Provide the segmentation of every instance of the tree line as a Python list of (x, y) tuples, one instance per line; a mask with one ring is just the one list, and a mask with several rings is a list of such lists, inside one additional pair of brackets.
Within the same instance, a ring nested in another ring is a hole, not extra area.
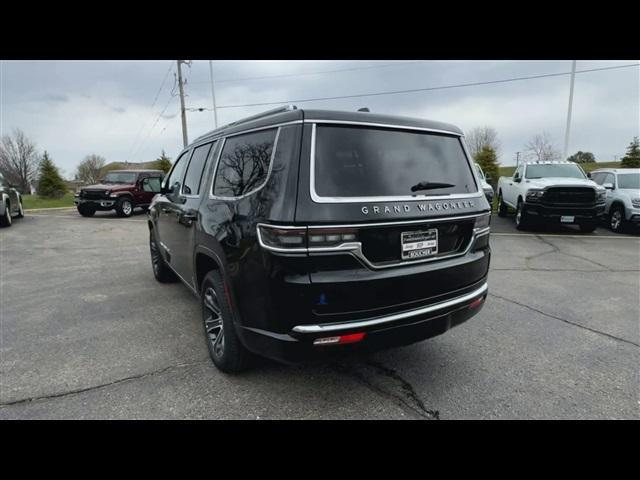
[[(34, 185), (38, 195), (47, 198), (60, 198), (66, 194), (69, 188), (60, 171), (47, 151), (39, 153), (36, 143), (32, 140), (20, 129), (15, 129), (12, 133), (3, 135), (0, 140), (0, 171), (8, 182), (23, 194), (30, 194)], [(118, 163), (107, 164), (105, 158), (96, 154), (89, 154), (78, 165), (74, 179), (88, 185), (96, 183), (110, 170), (126, 168), (126, 164)], [(147, 163), (146, 168), (163, 170), (166, 174), (172, 167), (171, 158), (167, 156), (163, 150), (160, 156), (154, 161)]]
[[(40, 154), (35, 143), (18, 128), (10, 134), (3, 135), (0, 141), (0, 171), (8, 181), (24, 194), (31, 193), (31, 187), (35, 184), (38, 195), (51, 198), (61, 198), (69, 189), (58, 168), (46, 150)], [(499, 159), (501, 144), (496, 130), (489, 126), (473, 128), (466, 136), (466, 143), (473, 158), (494, 183), (499, 175)], [(107, 163), (105, 158), (96, 154), (89, 154), (81, 161), (75, 174), (75, 180), (88, 184), (96, 184), (109, 170), (127, 168), (125, 163)], [(547, 131), (533, 136), (524, 146), (523, 158), (542, 161), (559, 160), (562, 156)], [(627, 148), (626, 154), (621, 160), (621, 168), (640, 168), (640, 141), (636, 135)], [(162, 170), (166, 173), (171, 169), (172, 161), (163, 151), (159, 157), (145, 166), (149, 168)], [(578, 151), (566, 159), (578, 163), (592, 163), (597, 161), (591, 152)]]

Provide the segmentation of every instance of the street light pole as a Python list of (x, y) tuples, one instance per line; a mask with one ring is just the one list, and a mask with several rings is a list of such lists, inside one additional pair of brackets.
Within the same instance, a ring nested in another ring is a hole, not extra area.
[(567, 160), (568, 155), (571, 121), (573, 97), (575, 77), (576, 67), (576, 63), (575, 59), (572, 63), (572, 67), (570, 88), (568, 108), (567, 120), (565, 132), (564, 151), (563, 160)]
[(217, 115), (216, 104), (215, 95), (214, 84), (213, 71), (212, 60), (209, 60), (210, 77), (211, 83), (212, 100), (213, 104), (214, 124), (214, 128), (217, 128)]
[(183, 144), (185, 149), (188, 144), (187, 128), (186, 119), (186, 115), (184, 97), (184, 91), (182, 78), (181, 65), (184, 61), (182, 60), (177, 60), (177, 66), (179, 89), (180, 98), (181, 106), (182, 130), (183, 136)]

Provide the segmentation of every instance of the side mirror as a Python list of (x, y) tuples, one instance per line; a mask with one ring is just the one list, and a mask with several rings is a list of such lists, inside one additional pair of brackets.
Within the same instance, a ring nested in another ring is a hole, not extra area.
[(614, 189), (614, 187), (612, 183), (605, 183), (602, 185), (605, 189), (612, 190)]
[(512, 180), (515, 181), (513, 182), (520, 183), (522, 179), (520, 178), (522, 177), (516, 177)]
[(591, 172), (587, 172), (587, 177), (591, 179), (592, 177)]

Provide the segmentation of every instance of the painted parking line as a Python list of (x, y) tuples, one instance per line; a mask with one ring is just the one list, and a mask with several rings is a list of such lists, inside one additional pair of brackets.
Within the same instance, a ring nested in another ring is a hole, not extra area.
[(133, 218), (124, 218), (108, 217), (104, 217), (88, 218), (79, 216), (65, 215), (41, 214), (31, 214), (25, 217), (36, 217), (57, 218), (61, 218), (78, 220), (87, 221), (95, 220), (100, 221), (117, 220), (118, 222), (122, 221), (135, 222), (144, 222), (148, 221), (144, 218), (139, 219)]
[(583, 235), (577, 235), (555, 234), (534, 234), (512, 233), (503, 233), (493, 232), (489, 235), (494, 236), (501, 236), (524, 237), (554, 237), (567, 238), (590, 239), (631, 239), (640, 240), (640, 237), (627, 235), (589, 235), (591, 236)]

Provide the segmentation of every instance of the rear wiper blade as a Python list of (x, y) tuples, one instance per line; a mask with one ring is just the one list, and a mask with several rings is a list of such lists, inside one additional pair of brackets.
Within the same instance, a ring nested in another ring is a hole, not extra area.
[(454, 184), (438, 182), (421, 182), (411, 187), (411, 191), (414, 192), (422, 190), (426, 190), (455, 187)]

